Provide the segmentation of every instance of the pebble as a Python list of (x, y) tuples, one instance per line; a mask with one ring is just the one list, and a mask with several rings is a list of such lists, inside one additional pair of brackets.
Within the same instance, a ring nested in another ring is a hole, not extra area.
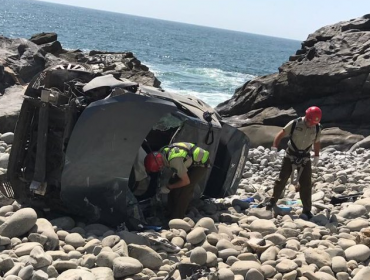
[[(278, 174), (283, 152), (274, 164), (269, 159), (270, 150), (260, 147), (250, 151), (242, 179), (236, 195), (199, 204), (196, 209), (191, 209), (189, 218), (169, 220), (169, 230), (163, 230), (159, 235), (180, 248), (179, 253), (169, 253), (155, 247), (144, 237), (133, 232), (119, 231), (101, 224), (84, 225), (67, 216), (51, 220), (38, 217), (32, 208), (22, 208), (20, 204), (3, 205), (0, 209), (0, 274), (6, 279), (52, 279), (113, 280), (117, 278), (159, 280), (167, 276), (177, 262), (203, 265), (216, 272), (219, 280), (246, 279), (314, 280), (318, 279), (329, 280), (366, 280), (370, 272), (368, 265), (370, 261), (370, 221), (369, 217), (370, 203), (370, 172), (369, 163), (370, 151), (364, 149), (359, 152), (343, 152), (330, 149), (322, 151), (319, 165), (313, 168), (313, 220), (307, 221), (299, 218), (302, 208), (294, 188), (287, 186), (284, 198), (278, 202), (291, 208), (289, 214), (275, 213), (264, 208), (253, 208), (272, 193), (271, 187)], [(332, 196), (352, 194), (361, 191), (365, 194), (355, 201), (350, 201), (337, 205), (328, 204)]]

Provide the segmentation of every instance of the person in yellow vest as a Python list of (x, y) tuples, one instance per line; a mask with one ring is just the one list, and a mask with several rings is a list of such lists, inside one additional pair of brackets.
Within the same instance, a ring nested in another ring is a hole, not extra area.
[(152, 152), (147, 155), (144, 160), (144, 164), (147, 172), (159, 172), (165, 167), (169, 167), (173, 173), (168, 185), (161, 186), (160, 193), (164, 194), (168, 194), (168, 206), (171, 219), (178, 218), (184, 218), (189, 205), (193, 197), (195, 185), (206, 175), (209, 164), (209, 152), (191, 143), (185, 142), (178, 142), (164, 147), (157, 152)]

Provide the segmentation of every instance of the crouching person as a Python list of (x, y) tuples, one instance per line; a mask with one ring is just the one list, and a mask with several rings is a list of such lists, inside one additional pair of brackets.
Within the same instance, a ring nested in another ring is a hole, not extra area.
[(162, 186), (160, 192), (164, 194), (168, 193), (168, 208), (171, 219), (178, 218), (184, 218), (189, 205), (193, 197), (195, 185), (202, 180), (205, 175), (206, 175), (209, 164), (209, 152), (191, 143), (183, 142), (178, 142), (164, 147), (157, 152), (152, 152), (147, 155), (144, 161), (144, 164), (147, 172), (159, 172), (165, 167), (170, 168), (173, 174), (167, 186)]

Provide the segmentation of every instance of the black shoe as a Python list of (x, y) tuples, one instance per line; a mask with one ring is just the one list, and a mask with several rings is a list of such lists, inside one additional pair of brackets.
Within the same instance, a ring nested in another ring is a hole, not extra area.
[(266, 206), (266, 210), (272, 210), (273, 208), (276, 204), (275, 202), (269, 201), (264, 205)]
[(313, 214), (309, 211), (301, 213), (307, 217), (307, 220), (311, 220), (313, 218)]

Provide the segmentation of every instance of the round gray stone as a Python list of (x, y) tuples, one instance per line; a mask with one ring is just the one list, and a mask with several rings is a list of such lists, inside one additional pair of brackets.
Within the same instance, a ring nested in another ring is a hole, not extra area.
[(71, 245), (75, 248), (81, 247), (85, 246), (86, 243), (83, 237), (78, 233), (72, 233), (68, 235), (67, 235), (65, 239), (65, 243), (69, 245)]
[(143, 265), (137, 260), (133, 258), (129, 257), (119, 257), (114, 259), (113, 264), (113, 269), (114, 277), (117, 278), (123, 277), (135, 274), (141, 272), (143, 269)]
[(198, 264), (202, 266), (206, 263), (207, 259), (207, 253), (205, 249), (201, 247), (195, 247), (191, 252), (190, 256), (190, 260), (193, 264), (194, 263)]
[(157, 269), (161, 266), (163, 261), (161, 256), (155, 251), (151, 248), (147, 246), (143, 245), (129, 244), (128, 247), (129, 252), (129, 256), (136, 259), (146, 268), (153, 269)]
[(57, 278), (57, 280), (69, 280), (73, 279), (86, 280), (96, 280), (96, 279), (93, 273), (90, 272), (82, 269), (69, 269), (60, 274)]
[(218, 280), (234, 280), (235, 278), (235, 276), (233, 272), (228, 268), (220, 268), (218, 271), (219, 277), (218, 275)]
[(14, 237), (18, 237), (23, 235), (29, 231), (35, 224), (37, 219), (37, 215), (35, 211), (31, 208), (24, 208), (17, 211), (12, 215), (6, 219), (4, 223), (0, 225), (0, 235), (11, 238)]
[(359, 245), (355, 245), (345, 250), (345, 255), (347, 260), (354, 260), (358, 262), (364, 261), (368, 259), (370, 256), (370, 248), (367, 246), (363, 244), (357, 244)]
[(246, 273), (245, 280), (264, 280), (264, 276), (263, 275), (259, 270), (255, 268), (252, 268)]

